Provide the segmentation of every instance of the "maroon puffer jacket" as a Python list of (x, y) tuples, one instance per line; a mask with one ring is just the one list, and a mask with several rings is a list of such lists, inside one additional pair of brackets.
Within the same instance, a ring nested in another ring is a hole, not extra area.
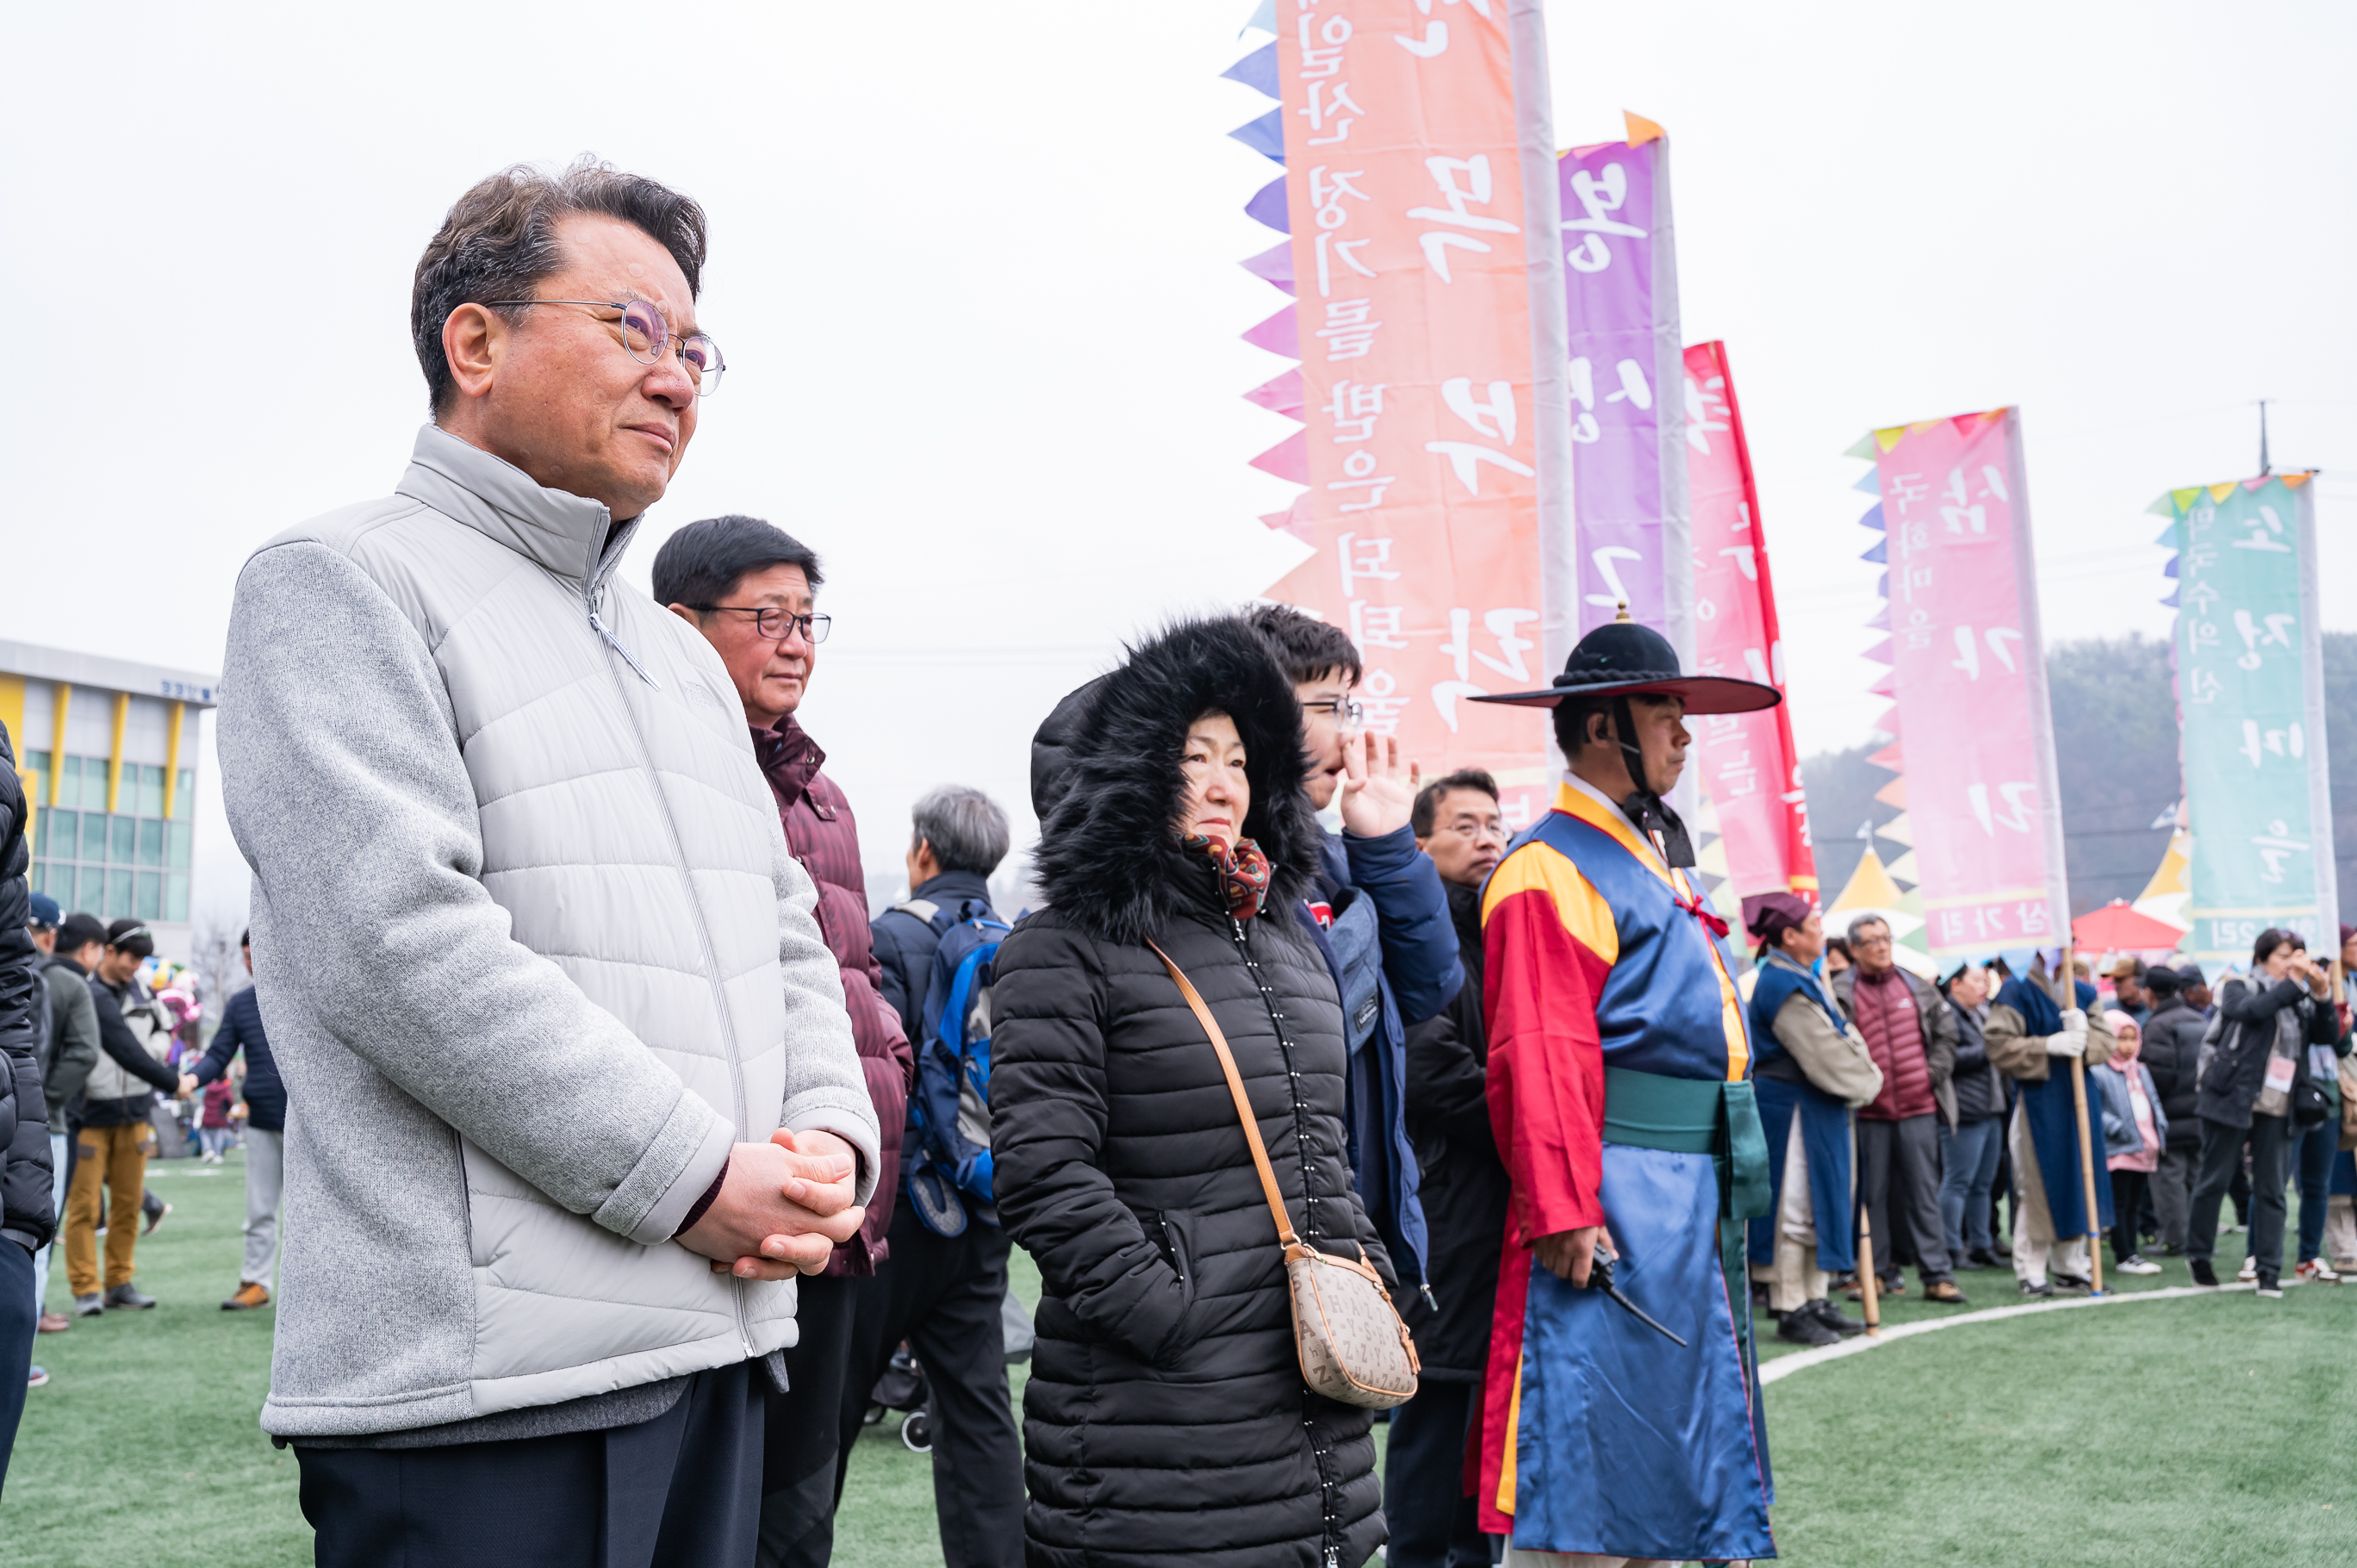
[(888, 1254), (886, 1238), (898, 1184), (899, 1157), (915, 1063), (901, 1022), (880, 994), (880, 970), (874, 956), (856, 822), (845, 795), (820, 770), (825, 755), (789, 714), (774, 729), (751, 731), (758, 760), (773, 790), (789, 849), (808, 872), (819, 892), (815, 914), (823, 936), (837, 961), (855, 1039), (881, 1133), (882, 1167), (861, 1230), (849, 1244), (837, 1249), (825, 1272), (828, 1276), (872, 1274)]
[(1856, 1113), (1863, 1121), (1895, 1121), (1931, 1113), (1937, 1108), (1924, 1042), (1924, 1029), (1913, 991), (1905, 975), (1894, 969), (1873, 980), (1860, 972), (1850, 999), (1857, 1025), (1884, 1078), (1884, 1088), (1877, 1099)]

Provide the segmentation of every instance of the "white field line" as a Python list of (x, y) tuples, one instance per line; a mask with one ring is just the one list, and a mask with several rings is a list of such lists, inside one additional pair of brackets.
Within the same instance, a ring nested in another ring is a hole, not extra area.
[(1879, 1338), (1861, 1335), (1835, 1345), (1789, 1354), (1761, 1364), (1758, 1371), (1763, 1386), (1811, 1367), (1887, 1346), (1901, 1339), (1956, 1326), (2057, 1311), (2108, 1306), (2136, 1302), (2215, 1295), (2233, 1291), (2255, 1291), (2255, 1283), (2239, 1282), (2213, 1287), (2186, 1286), (2113, 1293), (2102, 1295), (2035, 1302), (1975, 1311), (1884, 1328)]

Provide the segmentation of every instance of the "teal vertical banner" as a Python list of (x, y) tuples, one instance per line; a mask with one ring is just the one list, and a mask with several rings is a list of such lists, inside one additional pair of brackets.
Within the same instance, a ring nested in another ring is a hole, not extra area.
[(2254, 940), (2269, 926), (2298, 930), (2319, 956), (2337, 951), (2338, 913), (2327, 760), (2312, 490), (2304, 473), (2173, 491), (2153, 509), (2173, 517), (2179, 585), (2175, 646), (2185, 786), (2192, 848), (2187, 949), (2204, 964), (2249, 965)]

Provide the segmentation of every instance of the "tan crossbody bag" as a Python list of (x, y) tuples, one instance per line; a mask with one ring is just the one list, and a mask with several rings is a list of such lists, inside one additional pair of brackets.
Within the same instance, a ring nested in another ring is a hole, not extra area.
[(1315, 1392), (1344, 1403), (1382, 1410), (1401, 1404), (1416, 1393), (1420, 1364), (1409, 1333), (1361, 1247), (1358, 1262), (1328, 1255), (1303, 1242), (1293, 1230), (1242, 1079), (1225, 1038), (1208, 1006), (1179, 967), (1150, 941), (1215, 1048), (1228, 1084), (1283, 1248), (1298, 1361), (1306, 1383)]

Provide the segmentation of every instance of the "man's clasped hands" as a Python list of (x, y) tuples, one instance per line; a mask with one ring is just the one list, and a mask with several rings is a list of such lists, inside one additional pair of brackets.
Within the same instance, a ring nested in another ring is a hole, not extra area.
[(780, 1128), (766, 1144), (738, 1143), (732, 1149), (717, 1197), (697, 1222), (676, 1239), (689, 1250), (711, 1260), (711, 1270), (749, 1280), (780, 1280), (798, 1274), (816, 1274), (824, 1270), (834, 1246), (850, 1240), (863, 1223), (865, 1208), (854, 1201), (856, 1154), (846, 1141), (822, 1129), (795, 1133)]

